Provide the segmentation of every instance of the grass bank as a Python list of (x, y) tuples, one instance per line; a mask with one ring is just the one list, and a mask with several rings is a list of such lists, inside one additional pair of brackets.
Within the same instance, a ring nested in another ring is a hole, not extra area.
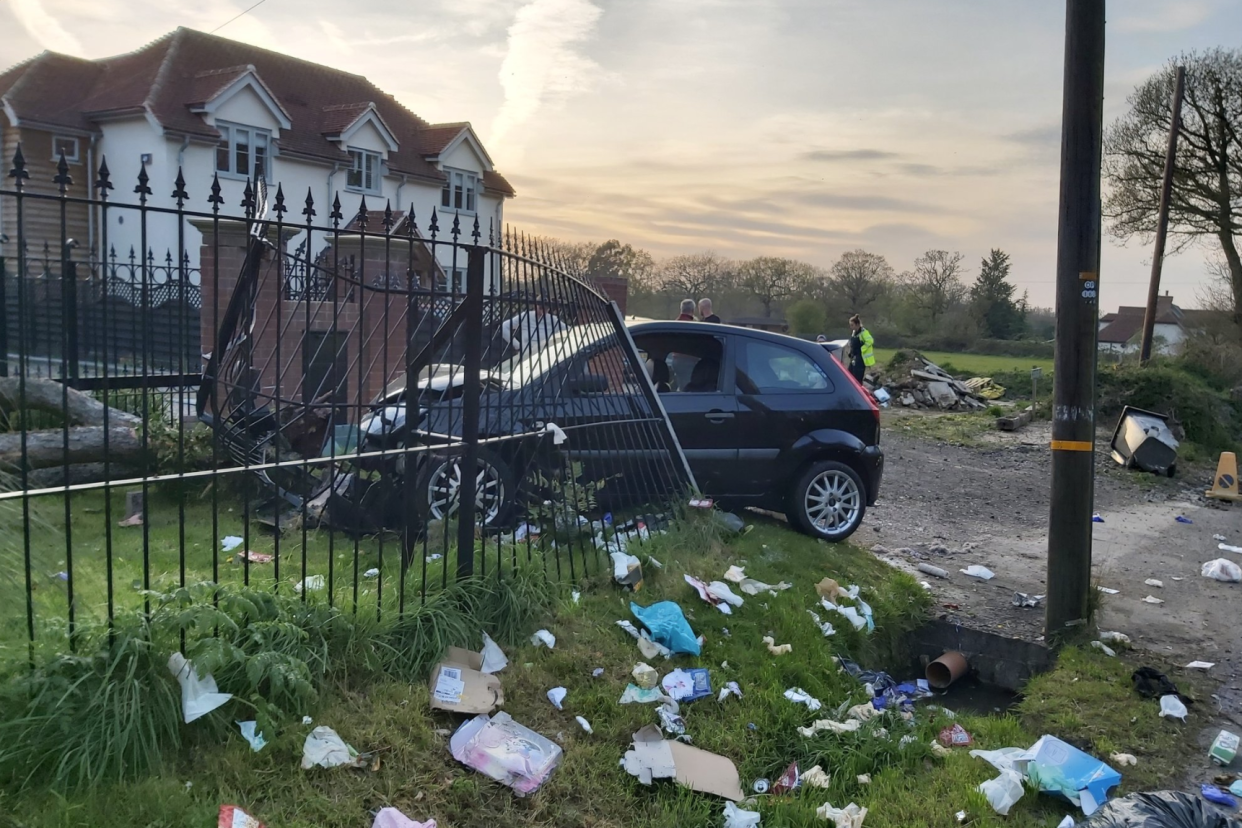
[[(1026, 372), (1028, 378), (1031, 367), (1040, 367), (1046, 375), (1053, 371), (1053, 360), (1048, 358), (941, 352), (931, 351), (919, 351), (929, 360), (954, 374), (981, 376), (989, 376), (1019, 372)], [(886, 365), (896, 353), (898, 349), (875, 348), (877, 364)]]

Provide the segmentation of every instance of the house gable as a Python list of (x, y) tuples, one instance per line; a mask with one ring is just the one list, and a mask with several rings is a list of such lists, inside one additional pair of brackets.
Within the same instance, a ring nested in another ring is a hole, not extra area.
[(369, 104), (353, 121), (340, 132), (337, 138), (343, 150), (349, 147), (361, 148), (381, 153), (396, 152), (399, 148), (398, 141), (373, 105)]
[(212, 123), (221, 120), (269, 129), (274, 131), (291, 129), (291, 120), (288, 114), (259, 78), (252, 67), (248, 67), (221, 88), (205, 102), (190, 107), (191, 111), (201, 113)]
[(470, 126), (466, 125), (457, 135), (438, 152), (428, 158), (437, 161), (442, 169), (446, 167), (484, 172), (488, 172), (494, 170), (494, 164)]

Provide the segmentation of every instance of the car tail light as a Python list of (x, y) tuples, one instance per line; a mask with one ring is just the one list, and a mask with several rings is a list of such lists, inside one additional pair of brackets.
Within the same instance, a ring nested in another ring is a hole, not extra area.
[(853, 375), (848, 369), (841, 371), (859, 392), (870, 407), (877, 423), (879, 426), (881, 419), (880, 407), (874, 397)]

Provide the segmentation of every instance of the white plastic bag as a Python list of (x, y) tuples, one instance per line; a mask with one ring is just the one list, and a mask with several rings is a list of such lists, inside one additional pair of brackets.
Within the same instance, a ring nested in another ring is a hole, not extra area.
[(1202, 576), (1225, 582), (1242, 582), (1242, 567), (1236, 563), (1227, 559), (1219, 558), (1203, 564), (1201, 571)]
[(727, 802), (724, 809), (725, 823), (725, 828), (754, 828), (760, 824), (761, 814), (757, 812), (747, 811), (738, 807), (732, 802)]
[(851, 801), (845, 808), (835, 808), (830, 803), (826, 803), (817, 809), (816, 814), (820, 819), (833, 821), (837, 828), (862, 828), (866, 816), (868, 812), (867, 808), (859, 806)]
[(357, 751), (346, 743), (331, 727), (319, 726), (308, 734), (304, 743), (301, 767), (306, 770), (315, 767), (331, 768), (342, 766), (362, 767), (366, 762), (360, 759)]
[(979, 785), (978, 790), (986, 796), (990, 804), (997, 813), (1003, 816), (1007, 815), (1014, 804), (1021, 799), (1024, 791), (1023, 784), (1023, 776), (1014, 770), (1002, 770), (998, 776)]
[(508, 664), (508, 659), (500, 648), (487, 633), (482, 633), (483, 646), (481, 652), (483, 660), (481, 672), (487, 674), (494, 674), (503, 670)]
[(541, 646), (545, 646), (549, 649), (554, 649), (556, 641), (555, 636), (546, 629), (541, 629), (532, 635), (531, 639), (531, 643), (537, 648)]
[(959, 570), (964, 574), (986, 580), (990, 580), (994, 577), (994, 573), (986, 567), (979, 565), (971, 565), (965, 569)]
[(812, 712), (822, 709), (822, 703), (816, 698), (812, 696), (800, 687), (787, 689), (784, 694), (785, 698), (792, 702), (799, 704), (804, 704)]
[(184, 722), (188, 724), (218, 708), (232, 698), (231, 694), (220, 693), (212, 674), (201, 678), (192, 664), (179, 652), (174, 652), (169, 658), (168, 669), (177, 679), (182, 689), (182, 705)]
[(1179, 698), (1175, 695), (1170, 695), (1161, 696), (1160, 702), (1161, 710), (1159, 716), (1164, 717), (1177, 718), (1184, 722), (1189, 711)]

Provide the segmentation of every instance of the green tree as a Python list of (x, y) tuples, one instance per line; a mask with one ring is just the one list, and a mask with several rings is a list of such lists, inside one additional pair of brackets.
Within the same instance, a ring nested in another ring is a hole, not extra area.
[(800, 336), (811, 336), (823, 333), (826, 325), (826, 311), (823, 305), (811, 299), (801, 299), (791, 304), (786, 311), (786, 317), (790, 333)]
[(1015, 287), (1009, 280), (1011, 264), (1009, 255), (999, 249), (993, 249), (987, 258), (982, 259), (979, 275), (970, 290), (971, 309), (986, 337), (997, 339), (1012, 339), (1020, 337), (1025, 328), (1026, 298), (1016, 302), (1014, 298)]
[(959, 252), (952, 253), (942, 250), (930, 250), (915, 260), (915, 266), (912, 272), (903, 275), (907, 300), (911, 306), (923, 315), (933, 329), (946, 314), (960, 305), (967, 293), (966, 285), (961, 281), (963, 255)]
[(739, 286), (751, 294), (762, 305), (765, 317), (771, 317), (773, 305), (777, 302), (795, 294), (804, 288), (814, 276), (814, 269), (808, 264), (791, 259), (772, 257), (761, 257), (742, 263), (739, 272)]
[(1214, 239), (1224, 257), (1229, 276), (1234, 321), (1242, 324), (1242, 260), (1236, 239), (1242, 232), (1242, 50), (1217, 49), (1180, 55), (1135, 89), (1127, 100), (1131, 109), (1109, 128), (1104, 139), (1105, 173), (1111, 188), (1103, 208), (1113, 234), (1124, 241), (1135, 237), (1146, 243), (1153, 238), (1156, 227), (1168, 135), (1170, 131), (1176, 66), (1186, 67), (1185, 88), (1172, 193), (1169, 208), (1169, 234), (1174, 252), (1202, 239)]
[(863, 313), (892, 287), (896, 273), (883, 256), (858, 249), (844, 253), (830, 269), (828, 282), (843, 302), (850, 314)]
[(628, 280), (633, 286), (647, 286), (652, 282), (655, 270), (654, 260), (649, 253), (614, 239), (600, 244), (590, 257), (586, 265), (586, 275), (591, 278), (620, 278)]

